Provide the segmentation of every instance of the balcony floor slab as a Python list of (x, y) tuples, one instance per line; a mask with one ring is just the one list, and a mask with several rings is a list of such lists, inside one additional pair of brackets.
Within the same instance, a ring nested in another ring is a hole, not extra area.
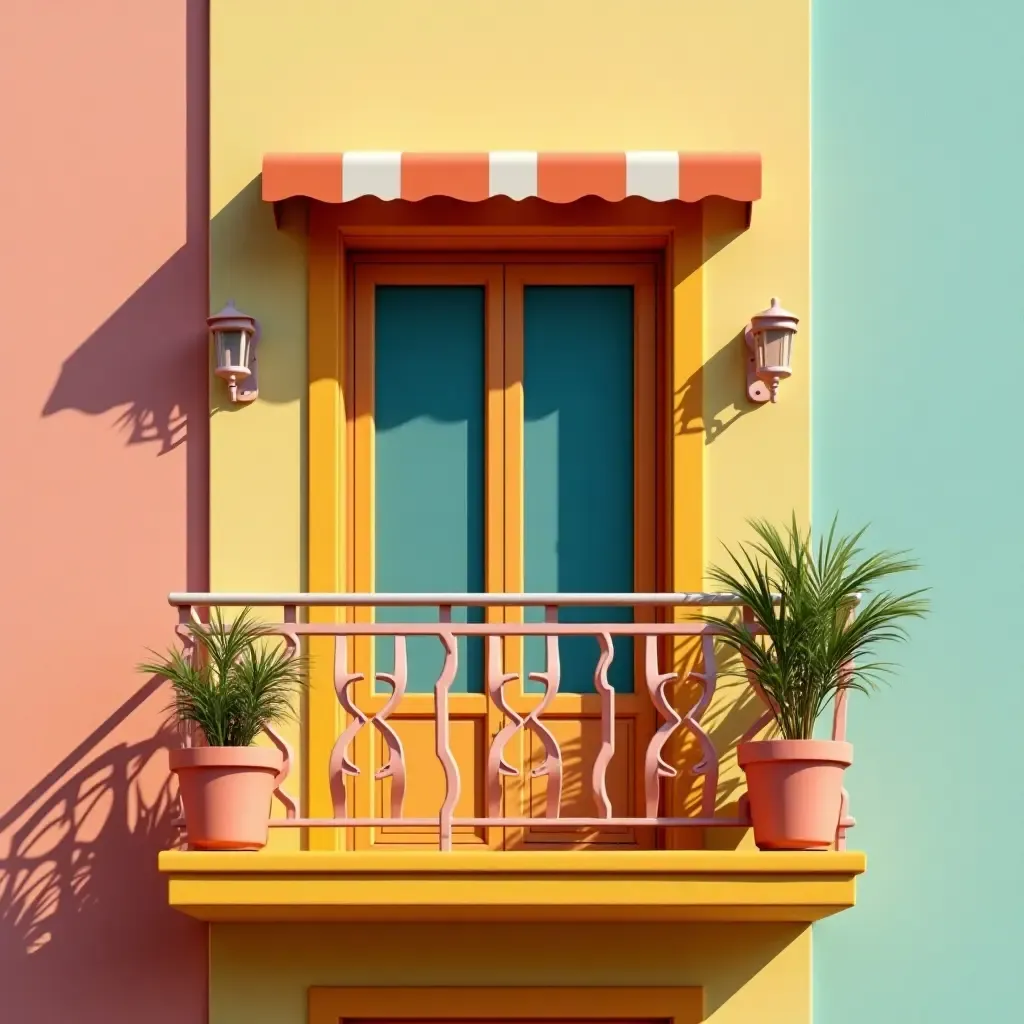
[(559, 851), (261, 852), (257, 853), (166, 851), (159, 855), (159, 869), (167, 879), (170, 906), (204, 921), (641, 921), (812, 922), (854, 906), (856, 877), (866, 870), (866, 856), (860, 852), (662, 851)]

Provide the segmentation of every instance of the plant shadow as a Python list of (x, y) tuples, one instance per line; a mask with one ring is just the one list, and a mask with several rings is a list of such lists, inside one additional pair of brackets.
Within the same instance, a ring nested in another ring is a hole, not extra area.
[(163, 725), (151, 737), (135, 742), (104, 743), (111, 731), (158, 690), (157, 680), (152, 680), (0, 819), (6, 842), (0, 861), (0, 988), (10, 1020), (31, 1024), (73, 1019), (79, 1024), (108, 1024), (135, 1019), (143, 1006), (149, 1021), (201, 1020), (206, 1017), (202, 989), (187, 984), (168, 992), (165, 982), (168, 976), (191, 977), (205, 973), (204, 926), (168, 909), (165, 884), (156, 869), (157, 852), (177, 843), (176, 802), (167, 769), (167, 749), (179, 741), (173, 726)]

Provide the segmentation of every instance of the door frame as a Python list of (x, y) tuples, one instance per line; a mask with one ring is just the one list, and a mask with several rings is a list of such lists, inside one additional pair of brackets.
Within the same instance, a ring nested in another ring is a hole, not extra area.
[(447, 1024), (456, 1021), (534, 1021), (546, 1024), (601, 1021), (635, 1024), (640, 1021), (664, 1024), (698, 1024), (705, 1020), (704, 995), (702, 987), (557, 987), (478, 987), (448, 986), (414, 987), (315, 987), (308, 989), (308, 1024), (351, 1024), (374, 1021), (391, 1024), (401, 1020)]
[[(306, 585), (312, 592), (337, 593), (353, 589), (347, 545), (351, 511), (345, 497), (350, 455), (344, 438), (351, 397), (345, 370), (353, 312), (350, 271), (355, 262), (389, 262), (397, 258), (448, 262), (467, 252), (506, 262), (654, 263), (658, 284), (656, 316), (659, 339), (658, 398), (666, 415), (657, 437), (659, 490), (657, 501), (658, 531), (663, 541), (662, 587), (675, 591), (700, 591), (704, 568), (703, 506), (704, 432), (699, 421), (703, 390), (704, 302), (704, 262), (716, 228), (704, 213), (704, 204), (654, 204), (629, 200), (611, 204), (593, 200), (565, 205), (525, 202), (465, 204), (439, 200), (409, 205), (368, 201), (337, 205), (308, 204), (307, 518)], [(310, 675), (303, 708), (301, 777), (304, 811), (311, 817), (330, 818), (333, 806), (327, 763), (344, 718), (334, 690), (333, 642), (330, 637), (312, 637), (309, 641)], [(682, 767), (676, 780), (666, 786), (666, 813), (689, 813), (692, 784), (686, 765), (698, 758), (684, 750), (675, 755)], [(310, 828), (300, 838), (305, 849), (325, 851), (350, 848), (349, 837), (342, 829)], [(351, 608), (311, 608), (309, 621), (329, 625), (348, 620)], [(665, 838), (670, 848), (699, 847), (703, 841), (697, 830), (678, 830)], [(675, 664), (684, 668), (693, 654), (682, 641), (670, 651)]]
[[(572, 254), (546, 254), (545, 260), (505, 260), (505, 252), (485, 252), (424, 261), (415, 254), (376, 254), (371, 260), (352, 259), (349, 269), (349, 292), (353, 297), (346, 370), (347, 392), (346, 443), (349, 459), (347, 477), (349, 590), (359, 593), (374, 593), (375, 509), (375, 292), (380, 285), (477, 286), (484, 288), (485, 403), (485, 589), (495, 593), (524, 591), (524, 320), (526, 288), (534, 285), (625, 286), (632, 290), (633, 410), (633, 590), (646, 593), (660, 588), (662, 546), (657, 535), (658, 461), (656, 447), (663, 415), (655, 392), (659, 342), (656, 326), (656, 267), (650, 258), (618, 262), (610, 252), (600, 260), (577, 261)], [(452, 836), (457, 847), (549, 849), (612, 844), (651, 848), (655, 843), (654, 829), (612, 828), (586, 832), (580, 829), (466, 828)], [(642, 649), (634, 645), (634, 691), (616, 695), (617, 725), (623, 729), (623, 742), (615, 760), (625, 779), (631, 804), (617, 813), (638, 816), (644, 799), (644, 756), (655, 726), (655, 711), (643, 687)], [(347, 781), (352, 815), (363, 818), (382, 816), (373, 729), (362, 729), (353, 740), (353, 757), (361, 772)], [(521, 768), (503, 781), (499, 813), (525, 817), (542, 798), (531, 769), (533, 732), (518, 733), (512, 757)], [(483, 732), (484, 769), (487, 751), (505, 720), (486, 692), (449, 695), (451, 720), (473, 723)], [(369, 716), (383, 709), (390, 697), (376, 692), (372, 638), (360, 637), (352, 642), (355, 704)], [(602, 700), (598, 693), (559, 693), (545, 713), (545, 720), (574, 730), (600, 721)], [(399, 830), (389, 825), (385, 834), (375, 829), (349, 828), (345, 846), (353, 850), (412, 844), (434, 848), (436, 841), (423, 826)], [(505, 670), (519, 677), (507, 695), (510, 707), (525, 717), (539, 701), (525, 689), (522, 638), (508, 638), (504, 644)], [(425, 721), (433, 719), (433, 695), (407, 693), (388, 721)], [(522, 621), (522, 609), (487, 609), (486, 621)], [(432, 755), (433, 734), (429, 743), (410, 747), (409, 760)], [(373, 608), (355, 608), (356, 621), (372, 621)], [(476, 778), (477, 793), (486, 801), (485, 778)], [(652, 615), (647, 609), (636, 609), (639, 620)]]

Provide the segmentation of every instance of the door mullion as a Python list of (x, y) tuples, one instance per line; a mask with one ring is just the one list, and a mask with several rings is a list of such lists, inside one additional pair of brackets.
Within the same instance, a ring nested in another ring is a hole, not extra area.
[[(503, 268), (497, 267), (488, 279), (486, 300), (485, 357), (485, 513), (486, 519), (485, 542), (485, 588), (488, 592), (499, 593), (506, 591), (505, 577), (506, 521), (505, 469), (506, 465), (504, 277)], [(484, 778), (480, 780), (485, 802), (489, 797), (490, 780), (486, 777), (488, 758), (493, 741), (504, 724), (503, 717), (487, 691), (488, 681), (484, 679), (486, 708), (484, 764)], [(504, 830), (496, 827), (487, 829), (486, 843), (491, 849), (503, 849), (505, 844)], [(484, 609), (485, 622), (499, 624), (505, 622), (505, 609), (496, 607)], [(488, 658), (486, 648), (484, 654), (484, 670), (486, 675)], [(505, 802), (503, 793), (499, 812), (504, 814)]]
[[(524, 419), (523, 364), (523, 282), (519, 267), (506, 265), (504, 269), (504, 390), (505, 440), (504, 450), (505, 520), (504, 584), (507, 592), (522, 592), (524, 588), (523, 547), (523, 445)], [(507, 815), (516, 817), (526, 815), (528, 737), (523, 729), (516, 734), (513, 748), (508, 753), (519, 774), (505, 778), (505, 805)], [(524, 688), (522, 677), (524, 662), (523, 639), (509, 636), (505, 642), (505, 671), (520, 678), (510, 684), (513, 698), (521, 700)], [(517, 848), (523, 845), (525, 830), (516, 826), (505, 830), (506, 847)], [(523, 621), (523, 608), (509, 608), (505, 610), (506, 622), (514, 623)]]

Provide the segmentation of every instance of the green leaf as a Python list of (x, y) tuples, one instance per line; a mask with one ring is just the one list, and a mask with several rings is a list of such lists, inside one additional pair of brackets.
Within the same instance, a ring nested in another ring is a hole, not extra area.
[(173, 698), (170, 708), (180, 722), (189, 723), (199, 728), (210, 746), (250, 746), (263, 728), (294, 717), (294, 698), (305, 682), (306, 658), (300, 655), (293, 656), (270, 636), (267, 627), (252, 620), (250, 608), (245, 608), (233, 622), (226, 624), (219, 610), (212, 611), (210, 624), (191, 627), (199, 657), (190, 659), (179, 649), (170, 649), (162, 659), (139, 664), (138, 671), (166, 678), (172, 685)]
[(916, 570), (919, 566), (902, 552), (883, 551), (865, 556), (860, 544), (865, 528), (845, 537), (837, 534), (837, 519), (815, 547), (809, 533), (801, 534), (795, 515), (784, 532), (762, 519), (749, 522), (756, 539), (735, 551), (725, 548), (731, 565), (710, 567), (708, 576), (720, 586), (738, 596), (762, 631), (756, 636), (746, 624), (707, 613), (699, 617), (720, 630), (723, 645), (740, 655), (772, 704), (780, 734), (787, 739), (812, 739), (815, 723), (839, 692), (850, 690), (870, 692), (891, 667), (874, 659), (877, 645), (907, 639), (906, 621), (926, 615), (928, 605), (922, 589), (900, 594), (883, 591), (873, 595), (855, 611), (863, 593), (894, 576)]

